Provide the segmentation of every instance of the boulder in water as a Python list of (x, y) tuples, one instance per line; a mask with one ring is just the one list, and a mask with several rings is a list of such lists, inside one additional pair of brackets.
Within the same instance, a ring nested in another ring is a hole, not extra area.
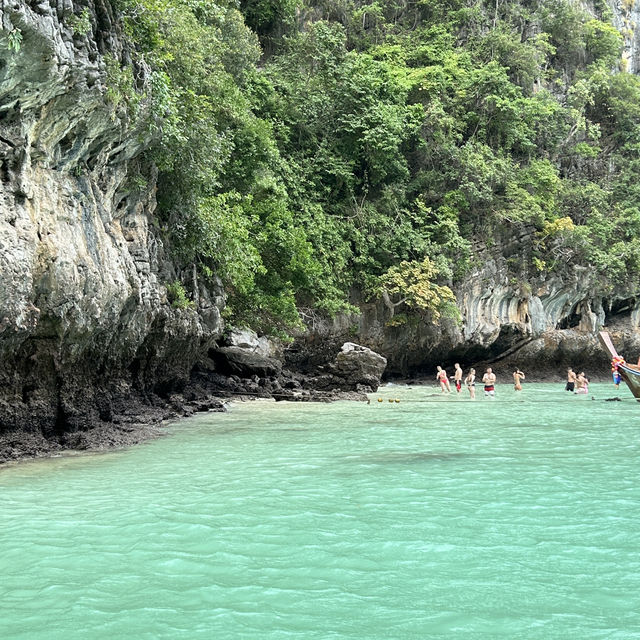
[(378, 387), (387, 364), (387, 359), (381, 355), (366, 347), (350, 342), (345, 342), (331, 366), (332, 373), (343, 380), (342, 389), (360, 389), (365, 387), (374, 392)]

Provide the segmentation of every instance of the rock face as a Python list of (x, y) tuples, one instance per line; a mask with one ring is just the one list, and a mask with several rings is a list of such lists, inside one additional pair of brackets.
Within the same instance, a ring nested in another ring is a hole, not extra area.
[(216, 366), (214, 369), (223, 374), (232, 375), (236, 375), (242, 378), (249, 378), (255, 375), (263, 377), (277, 376), (280, 372), (282, 366), (280, 362), (269, 358), (242, 347), (231, 346), (229, 347), (222, 347), (211, 351), (211, 356)]
[[(210, 292), (194, 283), (194, 308), (175, 309), (168, 303), (165, 285), (179, 279), (150, 220), (155, 207), (153, 180), (146, 184), (139, 178), (143, 151), (150, 139), (109, 94), (111, 69), (127, 58), (109, 2), (85, 2), (91, 27), (86, 34), (74, 31), (74, 7), (68, 0), (39, 3), (2, 1), (0, 40), (0, 433), (23, 430), (53, 439), (109, 421), (120, 401), (156, 394), (166, 395), (187, 381), (193, 362), (223, 330), (219, 313), (224, 301), (222, 289)], [(20, 45), (10, 44), (10, 34), (20, 34)]]
[(503, 239), (490, 249), (477, 243), (474, 249), (474, 263), (480, 265), (453, 286), (461, 316), (460, 323), (446, 318), (437, 326), (429, 318), (413, 314), (407, 308), (405, 323), (395, 322), (382, 302), (365, 302), (356, 296), (352, 301), (360, 307), (361, 314), (345, 315), (332, 320), (314, 319), (314, 330), (298, 337), (297, 346), (286, 354), (291, 368), (303, 368), (305, 363), (328, 362), (345, 339), (357, 337), (358, 341), (386, 357), (388, 362), (385, 374), (390, 377), (432, 373), (437, 365), (459, 362), (465, 366), (495, 362), (494, 368), (528, 367), (543, 374), (560, 374), (565, 366), (573, 366), (608, 375), (608, 358), (597, 341), (597, 331), (605, 327), (611, 332), (618, 350), (634, 361), (640, 352), (640, 301), (633, 297), (629, 287), (622, 283), (606, 296), (598, 293), (587, 268), (577, 265), (567, 265), (564, 273), (550, 276), (514, 272), (513, 265), (527, 264), (532, 238), (524, 231)]
[(258, 336), (254, 331), (246, 329), (231, 329), (225, 337), (223, 341), (223, 346), (236, 347), (244, 349), (264, 358), (281, 359), (282, 355), (282, 345), (277, 341), (270, 339), (265, 336)]
[(626, 63), (626, 69), (631, 73), (637, 73), (640, 69), (640, 31), (636, 28), (640, 21), (640, 8), (637, 2), (631, 2), (624, 0), (607, 0), (612, 13), (613, 22), (622, 35), (624, 40), (623, 59)]
[(387, 364), (386, 358), (366, 347), (348, 341), (342, 347), (331, 368), (334, 375), (344, 379), (343, 388), (355, 390), (362, 387), (366, 387), (373, 391), (377, 389)]

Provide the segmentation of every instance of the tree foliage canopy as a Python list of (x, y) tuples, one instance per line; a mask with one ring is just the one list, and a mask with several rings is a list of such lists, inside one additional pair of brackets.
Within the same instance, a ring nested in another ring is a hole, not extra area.
[(623, 38), (612, 24), (606, 3), (595, 3), (591, 13), (570, 0), (497, 1), (445, 0), (240, 0), (115, 0), (139, 61), (152, 67), (152, 86), (137, 89), (146, 93), (149, 125), (158, 132), (153, 158), (159, 169), (158, 218), (185, 266), (195, 264), (203, 275), (218, 274), (227, 286), (232, 320), (267, 332), (296, 325), (298, 304), (332, 312), (346, 307), (354, 287), (374, 297), (415, 266), (425, 287), (406, 298), (417, 302), (425, 292), (436, 315), (441, 307), (431, 296), (463, 277), (471, 261), (471, 241), (496, 242), (505, 234), (505, 225), (515, 225), (535, 238), (524, 255), (533, 272), (560, 270), (572, 261), (591, 265), (595, 285), (605, 291), (618, 279), (636, 280), (640, 267), (640, 160), (640, 79), (626, 72), (621, 57)]

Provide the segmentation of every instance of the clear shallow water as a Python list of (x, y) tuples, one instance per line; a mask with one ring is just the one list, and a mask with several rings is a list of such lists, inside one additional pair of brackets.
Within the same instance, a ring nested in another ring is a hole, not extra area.
[(625, 390), (592, 384), (596, 399), (619, 395), (624, 402), (593, 401), (563, 392), (561, 385), (527, 385), (520, 395), (501, 385), (496, 400), (439, 397), (432, 388), (384, 387), (370, 404), (340, 403), (326, 405), (258, 403), (236, 405), (230, 413), (203, 415), (170, 427), (170, 436), (122, 452), (31, 462), (0, 469), (0, 638), (48, 639), (335, 638), (640, 638), (640, 408)]

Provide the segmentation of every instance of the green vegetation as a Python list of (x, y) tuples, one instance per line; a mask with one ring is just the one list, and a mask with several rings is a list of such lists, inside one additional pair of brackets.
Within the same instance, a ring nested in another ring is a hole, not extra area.
[(19, 28), (13, 28), (8, 35), (8, 43), (9, 49), (15, 53), (19, 52), (21, 48), (23, 40), (23, 34)]
[(597, 2), (591, 14), (570, 0), (504, 2), (461, 0), (240, 0), (118, 0), (116, 4), (139, 61), (152, 67), (151, 83), (138, 87), (140, 74), (107, 60), (110, 83), (108, 96), (115, 109), (141, 119), (157, 137), (152, 159), (159, 169), (159, 221), (184, 267), (195, 264), (202, 276), (219, 275), (228, 291), (231, 320), (264, 331), (286, 330), (299, 322), (296, 307), (304, 306), (330, 313), (348, 307), (349, 292), (355, 288), (370, 296), (392, 296), (435, 317), (452, 307), (449, 288), (468, 271), (472, 239), (492, 246), (517, 227), (533, 239), (523, 250), (522, 274), (565, 270), (573, 263), (587, 265), (595, 287), (604, 293), (615, 282), (637, 280), (640, 270), (640, 79), (625, 72), (621, 63), (622, 37), (612, 25), (607, 3)]
[(166, 285), (168, 302), (175, 308), (180, 309), (184, 309), (193, 307), (193, 301), (190, 300), (184, 287), (181, 282), (177, 281)]
[[(449, 287), (436, 285), (433, 280), (438, 274), (438, 269), (428, 257), (421, 262), (413, 261), (403, 261), (398, 265), (392, 266), (380, 279), (380, 294), (385, 304), (390, 311), (393, 319), (395, 312), (395, 308), (404, 304), (412, 308), (422, 311), (429, 311), (434, 322), (438, 321), (442, 312), (451, 317), (459, 319), (459, 313), (455, 305), (455, 296)], [(398, 298), (394, 301), (392, 297)]]
[(67, 19), (68, 24), (70, 25), (76, 35), (81, 35), (88, 34), (91, 30), (91, 23), (89, 10), (85, 7), (79, 14), (71, 14)]

